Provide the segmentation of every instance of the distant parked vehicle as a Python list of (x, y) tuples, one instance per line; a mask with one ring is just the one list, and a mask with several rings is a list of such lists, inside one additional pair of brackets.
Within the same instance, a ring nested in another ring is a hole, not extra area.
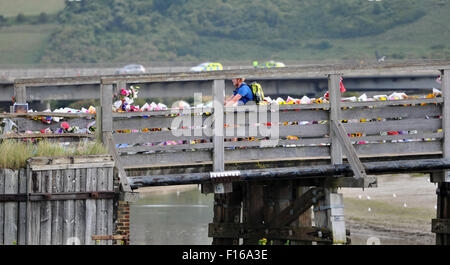
[(213, 62), (206, 62), (191, 68), (191, 71), (199, 72), (202, 71), (210, 71), (219, 70), (223, 70), (223, 67), (221, 63)]
[(256, 61), (253, 62), (253, 66), (256, 68), (269, 68), (282, 67), (286, 67), (284, 63), (283, 62), (279, 62), (271, 60), (269, 61), (267, 61), (263, 64), (258, 64), (258, 62)]
[(129, 64), (131, 65), (127, 65), (116, 71), (116, 74), (139, 74), (147, 72), (143, 65), (137, 64)]

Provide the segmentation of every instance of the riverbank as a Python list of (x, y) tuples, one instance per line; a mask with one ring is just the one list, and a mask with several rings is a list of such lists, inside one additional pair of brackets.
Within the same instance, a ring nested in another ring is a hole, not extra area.
[(436, 217), (436, 184), (430, 183), (428, 175), (415, 174), (409, 175), (405, 175), (382, 176), (378, 176), (378, 188), (365, 189), (345, 188), (339, 190), (344, 194), (345, 214), (347, 227), (351, 232), (352, 244), (366, 244), (368, 239), (378, 238), (381, 244), (431, 245), (435, 245), (435, 236), (431, 231), (431, 219)]

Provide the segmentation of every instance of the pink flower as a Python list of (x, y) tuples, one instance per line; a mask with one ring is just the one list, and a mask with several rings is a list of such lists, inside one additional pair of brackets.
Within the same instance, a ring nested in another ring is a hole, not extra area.
[(61, 122), (61, 127), (66, 130), (70, 127), (68, 123), (67, 122), (63, 122), (62, 124)]
[(124, 89), (121, 90), (121, 95), (127, 96), (127, 91)]

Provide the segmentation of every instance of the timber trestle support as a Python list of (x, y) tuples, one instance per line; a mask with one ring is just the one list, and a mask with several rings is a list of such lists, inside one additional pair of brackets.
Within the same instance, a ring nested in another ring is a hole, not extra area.
[[(343, 218), (343, 207), (340, 194), (332, 193), (321, 187), (300, 187), (293, 181), (279, 181), (274, 183), (260, 182), (233, 182), (233, 192), (222, 194), (215, 194), (213, 223), (209, 224), (209, 237), (213, 238), (213, 245), (236, 245), (240, 244), (247, 245), (269, 244), (278, 245), (288, 244), (293, 245), (318, 243), (316, 244), (349, 244), (349, 231), (345, 231), (345, 224)], [(338, 242), (333, 238), (339, 237), (339, 233), (343, 233), (344, 239)], [(312, 225), (313, 207), (315, 226)], [(327, 204), (331, 202), (336, 204)]]

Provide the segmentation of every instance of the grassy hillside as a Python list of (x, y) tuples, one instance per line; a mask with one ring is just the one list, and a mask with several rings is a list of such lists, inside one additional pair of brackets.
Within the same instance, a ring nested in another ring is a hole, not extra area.
[[(63, 9), (65, 1), (49, 0), (15, 1), (16, 5), (6, 4), (13, 1), (0, 0), (0, 16), (3, 10), (14, 17), (8, 18), (9, 24), (0, 28), (0, 60), (3, 64), (20, 63), (75, 63), (132, 62), (223, 60), (230, 61), (273, 60), (302, 60), (345, 59), (374, 60), (376, 51), (390, 59), (416, 59), (420, 58), (437, 59), (450, 58), (450, 36), (449, 32), (450, 18), (450, 2), (441, 0), (366, 1), (354, 0), (306, 0), (302, 1), (288, 0), (253, 0), (243, 2), (239, 0), (132, 0), (104, 0), (73, 2), (66, 1), (67, 6)], [(45, 23), (32, 22), (31, 16), (45, 12), (50, 14), (59, 10), (58, 14)], [(20, 8), (31, 19), (21, 23), (15, 21), (15, 12)], [(35, 4), (41, 2), (39, 9)]]
[(42, 54), (50, 39), (51, 34), (55, 31), (57, 25), (51, 25), (48, 24), (44, 25), (18, 25), (2, 28), (0, 30), (0, 62), (3, 64), (7, 63), (12, 64), (27, 64), (39, 62)]
[(7, 17), (17, 16), (19, 13), (23, 13), (25, 15), (37, 15), (41, 13), (41, 12), (45, 12), (49, 14), (58, 12), (64, 8), (65, 4), (65, 0), (0, 0), (0, 15)]

